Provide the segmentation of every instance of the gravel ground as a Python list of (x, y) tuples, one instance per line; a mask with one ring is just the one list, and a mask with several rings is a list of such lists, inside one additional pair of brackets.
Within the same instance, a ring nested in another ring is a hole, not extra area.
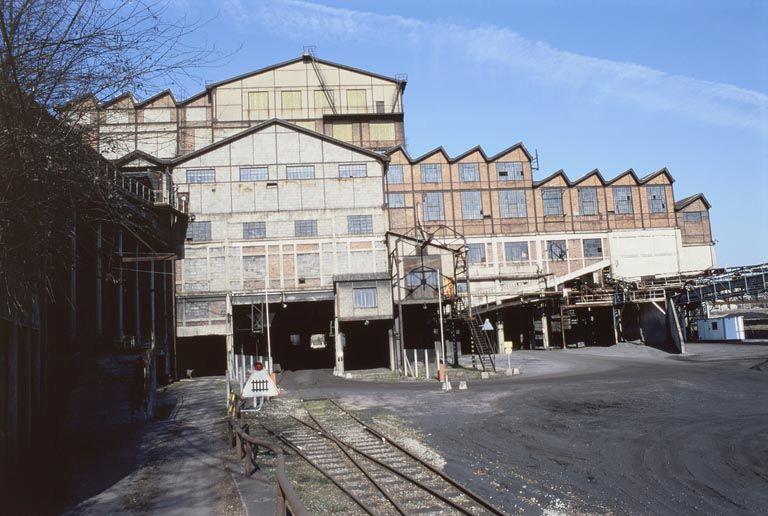
[(282, 383), (287, 395), (308, 397), (333, 396), (383, 428), (382, 421), (418, 436), (437, 462), (445, 461), (444, 471), (511, 513), (540, 514), (765, 514), (768, 510), (768, 393), (768, 345), (700, 344), (689, 346), (689, 354), (682, 359), (648, 348), (626, 344), (613, 347), (515, 353), (513, 367), (521, 367), (523, 375), (472, 381), (468, 391), (440, 392), (437, 383), (412, 384), (359, 382), (333, 378), (328, 371), (306, 371), (284, 376)]

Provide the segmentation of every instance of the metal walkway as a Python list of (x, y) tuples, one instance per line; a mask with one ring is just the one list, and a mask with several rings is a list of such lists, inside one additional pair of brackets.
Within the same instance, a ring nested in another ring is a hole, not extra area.
[(689, 304), (705, 302), (712, 302), (737, 297), (758, 295), (768, 291), (768, 263), (738, 268), (727, 269), (721, 274), (700, 278), (685, 286), (683, 292), (674, 297), (675, 304), (681, 307)]

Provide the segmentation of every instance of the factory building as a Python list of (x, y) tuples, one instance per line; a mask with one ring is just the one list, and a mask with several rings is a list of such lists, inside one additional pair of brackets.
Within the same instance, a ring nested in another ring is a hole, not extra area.
[[(489, 157), (480, 146), (452, 158), (441, 147), (413, 159), (406, 150), (403, 119), (404, 76), (389, 77), (323, 60), (306, 51), (301, 57), (206, 86), (205, 91), (179, 102), (167, 91), (138, 103), (129, 93), (101, 104), (90, 98), (83, 102), (85, 121), (95, 129), (101, 151), (138, 176), (153, 177), (172, 177), (172, 186), (188, 203), (191, 217), (183, 258), (176, 262), (177, 318), (179, 368), (218, 373), (225, 367), (225, 350), (263, 355), (270, 345), (276, 362), (286, 369), (326, 367), (337, 370), (396, 365), (402, 347), (432, 347), (436, 306), (445, 299), (447, 319), (456, 318), (458, 305), (472, 318), (486, 313), (496, 324), (495, 347), (502, 339), (520, 347), (549, 347), (558, 328), (566, 345), (565, 327), (578, 340), (596, 344), (630, 331), (629, 316), (618, 320), (614, 298), (604, 295), (620, 281), (644, 281), (651, 277), (675, 278), (713, 268), (715, 260), (706, 199), (700, 194), (675, 202), (672, 176), (666, 168), (641, 176), (631, 169), (607, 180), (597, 169), (575, 180), (560, 171), (537, 180), (538, 161), (521, 142)], [(472, 330), (452, 333), (452, 341), (475, 344)], [(269, 343), (264, 332), (267, 320), (271, 330)]]

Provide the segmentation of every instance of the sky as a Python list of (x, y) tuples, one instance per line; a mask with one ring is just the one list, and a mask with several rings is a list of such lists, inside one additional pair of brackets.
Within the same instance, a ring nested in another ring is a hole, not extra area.
[(202, 90), (205, 82), (213, 82), (299, 56), (305, 45), (315, 45), (317, 57), (388, 75), (408, 74), (405, 96), (405, 131), (408, 150), (413, 157), (442, 144), (454, 156), (480, 143), (489, 155), (520, 141), (539, 155), (538, 180), (562, 168), (572, 180), (598, 167), (607, 179), (632, 168), (641, 176), (666, 166), (675, 178), (674, 189), (677, 200), (702, 191), (712, 205), (711, 218), (719, 266), (734, 266), (768, 262), (768, 1), (726, 0), (528, 0), (524, 1), (458, 0), (317, 1), (275, 0), (172, 0), (167, 16), (180, 15), (206, 22), (192, 37), (197, 43), (217, 48), (216, 58), (171, 86), (179, 99)]

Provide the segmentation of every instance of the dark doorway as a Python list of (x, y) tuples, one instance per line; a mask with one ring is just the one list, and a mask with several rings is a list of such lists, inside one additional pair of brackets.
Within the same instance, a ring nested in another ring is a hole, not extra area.
[(189, 369), (193, 370), (193, 377), (217, 375), (224, 375), (226, 368), (226, 336), (200, 336), (198, 337), (186, 337), (177, 339), (177, 357), (178, 373), (180, 377), (186, 377)]
[(367, 325), (362, 321), (358, 321), (341, 323), (340, 330), (345, 334), (346, 338), (344, 353), (344, 365), (347, 370), (389, 367), (389, 338), (388, 331), (392, 325), (391, 320), (370, 321)]

